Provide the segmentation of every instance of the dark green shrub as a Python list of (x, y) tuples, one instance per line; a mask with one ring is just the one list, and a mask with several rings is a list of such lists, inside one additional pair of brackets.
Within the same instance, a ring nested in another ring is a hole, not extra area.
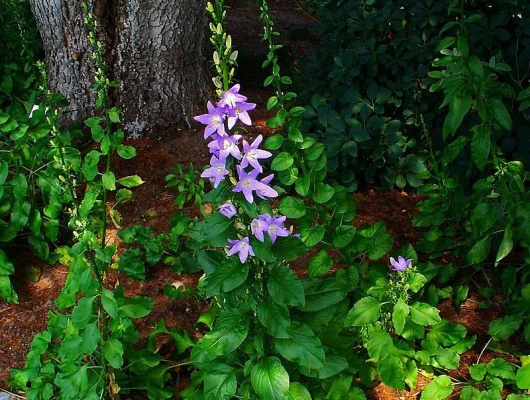
[[(436, 56), (436, 48), (440, 42), (440, 30), (455, 17), (448, 15), (450, 0), (390, 1), (385, 2), (346, 0), (333, 3), (317, 2), (321, 8), (321, 47), (315, 50), (302, 69), (304, 82), (308, 82), (301, 94), (302, 103), (309, 105), (302, 131), (315, 134), (327, 147), (329, 171), (351, 189), (355, 189), (358, 182), (377, 182), (381, 185), (404, 187), (407, 183), (416, 188), (426, 176), (422, 151), (423, 145), (420, 114), (424, 119), (430, 131), (434, 133), (434, 145), (441, 145), (441, 131), (445, 114), (439, 108), (443, 98), (437, 93), (428, 93), (430, 79), (427, 75), (432, 61)], [(529, 71), (530, 49), (530, 26), (527, 14), (528, 2), (496, 0), (487, 3), (472, 1), (466, 4), (466, 13), (481, 13), (486, 17), (474, 25), (470, 31), (470, 47), (479, 58), (488, 59), (496, 55), (514, 71), (509, 83), (519, 92)], [(506, 152), (529, 163), (530, 144), (523, 140), (528, 131), (523, 114), (515, 117), (513, 135), (508, 134), (501, 147)]]

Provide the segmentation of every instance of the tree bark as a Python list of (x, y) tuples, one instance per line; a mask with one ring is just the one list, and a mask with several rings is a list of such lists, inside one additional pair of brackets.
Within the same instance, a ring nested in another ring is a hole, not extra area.
[[(151, 135), (160, 136), (178, 127), (189, 127), (193, 116), (199, 114), (204, 106), (205, 98), (210, 93), (206, 28), (208, 20), (205, 10), (206, 0), (90, 0), (101, 26), (99, 33), (107, 55), (108, 70), (107, 76), (118, 83), (118, 88), (111, 95), (112, 104), (121, 108), (123, 128), (130, 138)], [(94, 114), (95, 94), (91, 88), (93, 83), (93, 65), (82, 14), (81, 0), (29, 0), (44, 44), (49, 84), (51, 89), (64, 95), (70, 103), (67, 122), (80, 122)]]

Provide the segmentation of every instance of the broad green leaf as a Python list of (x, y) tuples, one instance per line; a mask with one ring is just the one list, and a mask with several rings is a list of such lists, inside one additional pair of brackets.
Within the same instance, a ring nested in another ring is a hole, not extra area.
[(522, 367), (517, 371), (516, 378), (516, 383), (518, 388), (523, 389), (530, 389), (530, 364), (527, 364)]
[(514, 372), (514, 366), (510, 364), (503, 359), (499, 358), (495, 358), (490, 361), (487, 365), (487, 370), (491, 375), (508, 380), (515, 380), (516, 376)]
[(312, 330), (308, 326), (294, 322), (291, 329), (291, 337), (284, 339), (276, 339), (274, 343), (277, 351), (285, 358), (290, 361), (297, 363), (301, 366), (308, 368), (322, 368), (325, 364), (325, 356), (320, 339), (317, 338)]
[(294, 218), (296, 219), (302, 217), (306, 214), (306, 207), (304, 201), (300, 199), (293, 197), (286, 197), (280, 202), (279, 209), (280, 213), (288, 218)]
[(288, 308), (286, 304), (281, 305), (274, 302), (269, 296), (264, 301), (258, 304), (257, 311), (257, 315), (260, 322), (266, 329), (268, 334), (276, 338), (289, 338), (290, 336), (289, 331), (291, 323)]
[(94, 296), (84, 297), (79, 300), (77, 305), (74, 308), (72, 312), (72, 325), (78, 329), (84, 328), (92, 317), (95, 317), (93, 308)]
[(283, 171), (291, 167), (294, 161), (293, 157), (288, 153), (286, 152), (281, 152), (274, 158), (271, 165), (271, 169), (274, 171)]
[(218, 364), (213, 367), (207, 369), (204, 373), (204, 400), (230, 400), (235, 396), (237, 388), (237, 382), (234, 368), (224, 364)]
[(249, 268), (247, 264), (241, 264), (238, 258), (226, 258), (224, 261), (217, 265), (216, 269), (211, 274), (207, 275), (207, 278), (205, 286), (208, 296), (213, 296), (228, 292), (235, 289), (243, 284), (247, 279)]
[(124, 352), (122, 343), (118, 339), (114, 338), (108, 338), (104, 344), (102, 349), (105, 357), (109, 363), (113, 368), (121, 368), (123, 361), (123, 352)]
[(132, 176), (124, 177), (117, 180), (116, 182), (121, 185), (130, 188), (136, 187), (142, 185), (144, 182), (139, 176), (135, 175)]
[(463, 121), (463, 119), (470, 109), (472, 104), (472, 100), (471, 95), (467, 93), (464, 93), (460, 96), (454, 96), (449, 105), (449, 112), (444, 122), (443, 129), (443, 137), (445, 141), (448, 136), (454, 134)]
[(125, 300), (125, 304), (120, 306), (119, 310), (131, 318), (140, 318), (144, 317), (150, 313), (154, 306), (154, 302), (151, 298), (140, 296), (133, 296)]
[(314, 256), (310, 259), (308, 266), (309, 277), (312, 278), (326, 274), (332, 268), (333, 264), (333, 260), (324, 249)]
[(122, 145), (120, 144), (117, 148), (117, 152), (120, 157), (124, 159), (131, 159), (135, 157), (136, 155), (136, 151), (135, 147)]
[(84, 354), (92, 354), (96, 349), (98, 345), (99, 340), (101, 336), (97, 322), (95, 322), (88, 324), (85, 329), (83, 333), (83, 339), (82, 350)]
[(370, 324), (374, 322), (379, 318), (380, 314), (380, 310), (382, 305), (380, 301), (372, 297), (368, 296), (363, 298), (357, 302), (352, 310), (348, 314), (345, 321), (345, 326), (365, 326)]
[(251, 372), (251, 380), (252, 386), (257, 394), (264, 400), (285, 400), (289, 387), (289, 376), (279, 359), (275, 357), (268, 357), (254, 366)]
[(487, 371), (487, 367), (486, 364), (473, 364), (469, 369), (470, 375), (473, 379), (477, 381), (481, 381), (483, 380), (485, 376)]
[(115, 190), (116, 188), (116, 179), (114, 173), (110, 171), (108, 171), (103, 174), (102, 178), (102, 182), (104, 187), (109, 190)]
[(403, 331), (405, 327), (406, 318), (410, 312), (409, 308), (405, 301), (400, 297), (396, 304), (394, 306), (392, 314), (392, 322), (393, 322), (396, 334), (400, 335)]
[(411, 305), (410, 308), (412, 320), (416, 323), (423, 326), (434, 325), (440, 322), (442, 320), (439, 316), (439, 310), (425, 303), (416, 302)]
[(309, 247), (312, 247), (319, 243), (324, 237), (325, 233), (325, 227), (321, 225), (318, 225), (307, 228), (301, 230), (301, 237), (304, 244)]
[(352, 241), (355, 235), (356, 231), (356, 227), (351, 225), (344, 225), (338, 227), (335, 231), (333, 238), (333, 245), (338, 248), (343, 248), (349, 245)]
[(118, 314), (118, 305), (114, 296), (114, 293), (109, 290), (105, 288), (102, 289), (101, 298), (102, 304), (104, 308), (111, 317), (111, 318), (116, 319)]
[(313, 195), (313, 200), (318, 203), (322, 204), (327, 202), (332, 198), (335, 193), (335, 189), (329, 185), (323, 183), (319, 183), (316, 187), (315, 192)]
[(243, 342), (248, 335), (249, 325), (249, 320), (246, 314), (236, 309), (224, 311), (219, 317), (215, 325), (213, 330), (209, 332), (198, 341), (194, 347), (191, 354), (191, 359), (197, 363), (207, 363), (220, 356), (229, 354), (238, 348)]
[(348, 282), (335, 276), (320, 280), (316, 279), (308, 280), (304, 280), (302, 283), (305, 294), (305, 306), (301, 308), (301, 311), (308, 312), (313, 312), (321, 310), (338, 303), (344, 299), (350, 290), (350, 286)]
[(482, 126), (477, 126), (473, 131), (473, 137), (471, 143), (471, 150), (472, 158), (474, 162), (480, 170), (483, 170), (488, 161), (491, 149), (491, 141), (490, 134), (489, 130)]
[(404, 373), (404, 369), (403, 362), (398, 357), (390, 356), (383, 359), (379, 362), (377, 366), (377, 370), (383, 382), (393, 388), (401, 390), (405, 388), (405, 383), (403, 377)]
[(467, 255), (467, 259), (469, 263), (476, 264), (481, 263), (487, 259), (489, 255), (491, 242), (492, 237), (488, 234), (476, 243), (469, 251)]
[(514, 315), (509, 316), (491, 321), (489, 325), (488, 334), (493, 337), (494, 340), (505, 340), (515, 333), (519, 328), (523, 320), (523, 317)]
[(454, 345), (458, 343), (465, 338), (467, 333), (467, 329), (463, 325), (459, 324), (451, 324), (447, 319), (442, 319), (439, 324), (433, 325), (428, 334), (427, 338), (436, 342), (445, 347)]
[(502, 101), (497, 99), (490, 100), (491, 107), (494, 117), (498, 123), (506, 129), (506, 130), (511, 131), (512, 127), (512, 121), (510, 115), (507, 110), (506, 107)]
[(375, 260), (379, 259), (382, 257), (392, 249), (394, 241), (392, 236), (386, 233), (386, 227), (384, 223), (378, 222), (372, 225), (361, 227), (357, 232), (352, 244), (353, 249), (358, 252), (367, 252), (370, 259)]
[(309, 392), (301, 383), (297, 382), (292, 382), (289, 387), (289, 390), (287, 394), (287, 400), (312, 400), (312, 398)]
[(440, 400), (445, 399), (450, 396), (453, 390), (453, 387), (449, 376), (443, 375), (437, 377), (426, 386), (422, 392), (420, 400)]
[(305, 306), (305, 301), (304, 288), (297, 277), (291, 269), (283, 265), (277, 265), (272, 268), (269, 275), (269, 279), (267, 283), (267, 289), (272, 299), (280, 305), (286, 304), (294, 306)]

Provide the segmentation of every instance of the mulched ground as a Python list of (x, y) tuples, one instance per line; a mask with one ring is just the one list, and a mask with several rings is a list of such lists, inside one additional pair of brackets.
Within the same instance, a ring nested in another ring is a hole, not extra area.
[[(176, 131), (170, 138), (163, 141), (152, 139), (141, 139), (128, 143), (136, 147), (138, 155), (132, 160), (114, 160), (116, 176), (124, 176), (132, 173), (140, 175), (147, 182), (134, 191), (134, 200), (121, 206), (122, 226), (140, 224), (150, 227), (157, 233), (167, 232), (171, 215), (178, 210), (174, 205), (175, 191), (165, 187), (165, 177), (178, 162), (186, 168), (190, 162), (199, 170), (209, 161), (209, 155), (200, 129)], [(13, 249), (16, 261), (16, 274), (13, 280), (20, 300), (18, 306), (0, 301), (0, 388), (6, 388), (10, 368), (22, 368), (33, 336), (46, 328), (48, 310), (55, 310), (54, 301), (65, 281), (68, 269), (60, 265), (46, 266), (30, 254), (27, 248)], [(196, 286), (199, 275), (176, 276), (167, 266), (158, 266), (149, 270), (145, 281), (134, 281), (113, 270), (106, 279), (110, 288), (119, 282), (126, 288), (127, 295), (145, 295), (153, 298), (155, 302), (154, 310), (149, 316), (139, 321), (138, 326), (144, 338), (159, 318), (164, 318), (168, 328), (175, 326), (187, 330), (191, 337), (201, 336), (194, 323), (206, 308), (194, 300), (176, 301), (168, 299), (162, 291), (164, 285)], [(411, 226), (419, 196), (398, 190), (384, 190), (368, 187), (354, 194), (359, 206), (354, 225), (383, 221), (394, 238), (396, 248), (408, 243), (415, 244), (423, 233)], [(233, 0), (228, 2), (232, 9), (229, 15), (229, 29), (242, 54), (240, 59), (241, 71), (245, 71), (264, 56), (267, 50), (261, 41), (262, 29), (257, 21), (258, 9), (246, 0)], [(298, 36), (299, 31), (318, 22), (306, 13), (296, 0), (285, 0), (271, 2), (271, 13), (283, 38), (287, 38), (288, 56), (295, 60), (306, 54), (314, 44)], [(462, 305), (460, 313), (456, 312), (449, 299), (440, 305), (442, 316), (466, 326), (471, 333), (479, 335), (480, 343), (485, 341), (489, 321), (499, 316), (499, 310), (480, 311), (477, 306), (480, 298), (473, 294)], [(253, 114), (254, 125), (248, 131), (248, 137), (272, 134), (264, 125), (268, 116), (264, 106), (271, 93), (261, 87), (263, 76), (258, 73), (247, 75), (239, 76), (244, 84), (244, 93), (259, 106)], [(381, 384), (370, 390), (369, 399), (377, 400), (416, 399), (421, 389), (429, 382), (428, 378), (420, 376), (418, 387), (410, 391), (396, 391)], [(464, 354), (463, 360), (468, 363), (474, 363), (479, 354), (474, 350)], [(183, 211), (192, 217), (199, 214), (197, 208), (189, 206)], [(33, 283), (27, 276), (35, 276), (35, 271), (39, 271), (41, 277)], [(171, 352), (171, 346), (163, 339), (159, 346), (169, 346), (164, 352)], [(115, 241), (117, 229), (111, 227), (109, 234)], [(489, 360), (493, 355), (486, 351), (482, 360)], [(258, 72), (262, 61), (252, 67)]]

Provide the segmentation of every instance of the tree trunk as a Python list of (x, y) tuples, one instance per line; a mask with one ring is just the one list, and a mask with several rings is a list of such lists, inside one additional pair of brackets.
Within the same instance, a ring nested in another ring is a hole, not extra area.
[[(178, 127), (189, 127), (193, 116), (201, 113), (207, 95), (211, 91), (209, 81), (206, 27), (208, 22), (205, 10), (206, 0), (91, 0), (95, 14), (101, 25), (99, 33), (107, 54), (109, 79), (118, 81), (117, 91), (111, 94), (112, 104), (121, 108), (123, 128), (130, 138), (148, 135), (159, 136)], [(29, 0), (44, 44), (50, 88), (64, 95), (70, 103), (67, 122), (80, 122), (93, 115), (94, 93), (91, 88), (93, 81), (93, 65), (82, 14), (81, 0)]]

